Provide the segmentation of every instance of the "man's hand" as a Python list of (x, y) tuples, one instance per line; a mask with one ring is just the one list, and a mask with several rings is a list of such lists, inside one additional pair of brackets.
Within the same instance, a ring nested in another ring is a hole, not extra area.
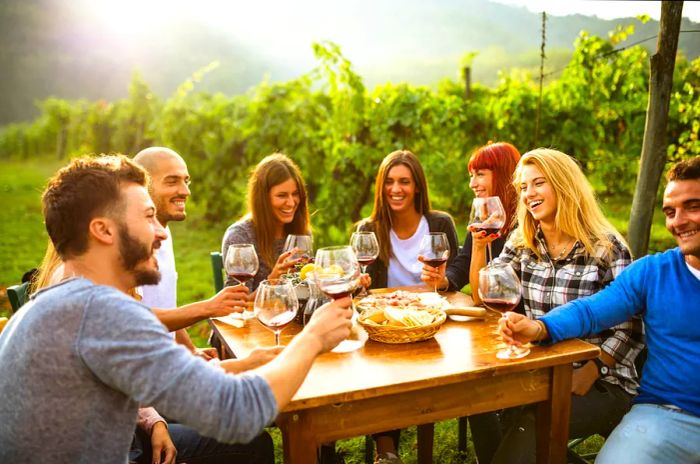
[(151, 433), (152, 463), (155, 464), (174, 464), (176, 458), (177, 450), (168, 432), (167, 425), (163, 422), (157, 422), (153, 427)]
[(216, 348), (208, 347), (203, 348), (195, 348), (193, 355), (200, 357), (206, 361), (209, 361), (213, 359), (218, 359), (218, 353)]
[(572, 377), (572, 393), (579, 396), (587, 394), (590, 389), (599, 377), (599, 373), (598, 368), (593, 361), (589, 361), (581, 367), (577, 369), (574, 369)]
[(314, 312), (312, 317), (302, 333), (304, 333), (315, 338), (319, 343), (318, 349), (320, 354), (329, 351), (349, 336), (352, 325), (351, 317), (352, 317), (351, 299), (348, 296), (334, 301), (323, 306)]
[(366, 289), (369, 289), (371, 285), (372, 281), (371, 276), (365, 273), (360, 275), (359, 284)]
[(226, 316), (234, 312), (243, 312), (247, 304), (249, 289), (244, 285), (237, 285), (223, 288), (220, 292), (205, 302), (206, 317), (221, 317)]
[(520, 314), (512, 312), (508, 312), (499, 321), (499, 332), (505, 343), (519, 346), (523, 344), (534, 340), (537, 335), (542, 336), (542, 329), (539, 323)]
[(254, 369), (268, 363), (273, 359), (283, 350), (284, 346), (274, 346), (276, 347), (257, 348), (252, 351), (247, 357), (241, 360), (246, 362), (246, 370)]
[(447, 262), (437, 267), (437, 268), (424, 263), (424, 257), (420, 254), (417, 259), (423, 263), (422, 271), (420, 279), (432, 288), (443, 289), (449, 287), (449, 282), (445, 275)]

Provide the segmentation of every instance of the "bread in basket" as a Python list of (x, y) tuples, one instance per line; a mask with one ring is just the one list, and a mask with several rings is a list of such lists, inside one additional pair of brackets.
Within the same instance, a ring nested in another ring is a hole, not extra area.
[(366, 331), (370, 339), (384, 343), (395, 344), (416, 342), (432, 338), (437, 332), (446, 319), (445, 311), (437, 308), (405, 309), (388, 306), (383, 308), (367, 309), (360, 315), (358, 321)]

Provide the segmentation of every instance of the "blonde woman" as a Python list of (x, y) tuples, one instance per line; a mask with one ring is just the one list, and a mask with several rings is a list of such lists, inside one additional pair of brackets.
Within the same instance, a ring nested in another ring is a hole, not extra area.
[[(514, 174), (514, 185), (520, 196), (517, 212), (518, 224), (495, 263), (510, 264), (524, 285), (520, 309), (530, 318), (534, 319), (569, 301), (595, 293), (611, 282), (631, 261), (631, 255), (623, 238), (604, 216), (597, 204), (593, 190), (577, 163), (569, 156), (557, 150), (540, 148), (522, 155)], [(643, 346), (643, 330), (641, 320), (636, 318), (586, 339), (601, 348), (601, 356), (575, 368), (572, 380), (572, 404), (570, 426), (570, 438), (583, 437), (597, 433), (605, 435), (613, 429), (631, 406), (631, 400), (638, 387), (638, 375), (633, 362)], [(535, 417), (533, 408), (525, 408), (513, 415), (493, 462), (522, 463), (535, 462)], [(472, 266), (478, 266), (480, 261), (472, 259)], [(474, 292), (475, 302), (479, 302), (478, 292)]]

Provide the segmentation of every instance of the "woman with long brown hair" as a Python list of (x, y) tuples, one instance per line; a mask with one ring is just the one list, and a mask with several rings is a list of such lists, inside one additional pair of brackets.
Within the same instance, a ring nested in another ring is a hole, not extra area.
[[(276, 153), (263, 158), (250, 175), (247, 193), (248, 211), (240, 220), (228, 227), (223, 238), (222, 253), (225, 257), (229, 246), (233, 244), (253, 244), (258, 255), (259, 267), (258, 272), (252, 280), (251, 290), (255, 290), (261, 281), (270, 278), (278, 278), (299, 260), (289, 260), (290, 252), (282, 253), (286, 237), (290, 234), (301, 235), (310, 235), (311, 231), (307, 200), (306, 188), (298, 166), (284, 154)], [(236, 282), (232, 280), (226, 284)]]
[(457, 235), (452, 217), (448, 214), (431, 208), (428, 185), (423, 169), (417, 156), (406, 150), (399, 150), (391, 153), (385, 157), (380, 166), (376, 177), (375, 186), (374, 206), (371, 215), (359, 223), (358, 231), (374, 231), (378, 241), (380, 250), (378, 260), (366, 269), (372, 280), (372, 288), (394, 287), (421, 284), (421, 264), (418, 260), (418, 250), (422, 237), (429, 232), (442, 232), (446, 234), (450, 248), (450, 263), (457, 251)]
[[(446, 234), (450, 248), (450, 261), (457, 250), (457, 236), (453, 220), (449, 214), (431, 209), (428, 185), (422, 166), (416, 155), (406, 150), (399, 150), (391, 153), (385, 157), (380, 166), (376, 178), (375, 186), (374, 207), (370, 217), (361, 221), (358, 226), (358, 231), (372, 231), (376, 234), (380, 250), (378, 259), (366, 269), (371, 278), (373, 288), (395, 287), (420, 284), (421, 269), (422, 265), (418, 259), (420, 243), (424, 235), (430, 232), (442, 232)], [(397, 453), (400, 429), (375, 435), (378, 463), (387, 464), (401, 463)]]

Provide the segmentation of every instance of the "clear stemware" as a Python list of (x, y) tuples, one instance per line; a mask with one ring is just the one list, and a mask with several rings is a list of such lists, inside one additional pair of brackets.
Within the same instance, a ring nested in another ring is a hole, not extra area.
[[(493, 264), (482, 268), (479, 272), (479, 284), (478, 289), (479, 295), (485, 306), (502, 314), (502, 317), (507, 318), (507, 312), (516, 308), (521, 299), (522, 289), (521, 283), (511, 266), (507, 264)], [(517, 359), (526, 356), (531, 351), (526, 347), (518, 347), (514, 345), (509, 345), (509, 348), (501, 350), (496, 354), (499, 359)]]
[[(228, 247), (224, 261), (224, 267), (228, 277), (244, 285), (256, 275), (259, 267), (259, 263), (256, 250), (252, 244), (233, 244)], [(246, 309), (241, 316), (245, 319), (254, 317), (253, 312)]]
[[(362, 273), (366, 273), (367, 267), (375, 261), (379, 254), (379, 245), (375, 233), (370, 231), (371, 232), (356, 232), (352, 234), (350, 244), (354, 252), (361, 267)], [(360, 295), (364, 296), (368, 294), (364, 286)]]
[[(437, 268), (444, 264), (448, 259), (450, 255), (450, 247), (445, 233), (441, 232), (432, 232), (427, 234), (422, 238), (419, 250), (419, 254), (422, 258), (422, 262), (430, 266)], [(434, 292), (437, 293), (437, 283), (434, 286)]]
[(275, 338), (275, 345), (280, 347), (280, 335), (283, 329), (294, 320), (298, 310), (298, 301), (293, 286), (288, 282), (277, 279), (270, 279), (260, 283), (257, 290), (254, 305), (254, 312), (256, 317), (265, 327), (274, 332)]
[[(471, 232), (475, 233), (484, 231), (488, 235), (495, 234), (500, 235), (501, 230), (505, 224), (506, 215), (500, 198), (496, 196), (481, 198), (476, 198), (473, 200), (468, 227)], [(491, 242), (487, 245), (488, 254), (486, 262), (490, 263), (493, 257), (492, 255)]]

